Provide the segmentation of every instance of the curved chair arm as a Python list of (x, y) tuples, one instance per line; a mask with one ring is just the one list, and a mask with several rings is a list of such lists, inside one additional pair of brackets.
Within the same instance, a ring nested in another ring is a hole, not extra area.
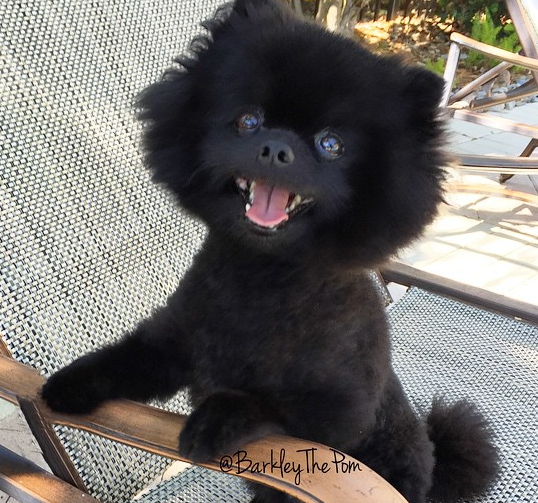
[(11, 496), (21, 503), (99, 503), (99, 501), (44, 470), (29, 460), (25, 459), (6, 448), (0, 445), (0, 490)]
[[(518, 65), (529, 69), (538, 74), (538, 59), (517, 54), (480, 42), (459, 33), (453, 32), (450, 37), (451, 43), (444, 72), (445, 90), (440, 104), (443, 108), (465, 97), (479, 87), (491, 81), (504, 71), (510, 68), (514, 65)], [(478, 77), (463, 87), (451, 96), (451, 91), (457, 70), (461, 47), (477, 51), (491, 58), (501, 60), (501, 63)], [(535, 94), (536, 90), (536, 84), (528, 84), (520, 87), (517, 91), (513, 91), (510, 96), (498, 102), (503, 103), (514, 99), (518, 99)], [(481, 108), (493, 105), (499, 100), (494, 100), (495, 102), (482, 104)]]
[[(513, 300), (504, 296), (476, 287), (460, 283), (397, 261), (392, 261), (383, 265), (380, 269), (380, 273), (385, 282), (392, 282), (409, 287), (414, 286), (424, 290), (503, 315), (510, 318), (520, 319), (528, 323), (538, 326), (538, 307), (519, 301)], [(476, 187), (468, 186), (468, 191), (476, 190)], [(465, 191), (465, 186), (461, 186), (460, 190)]]
[(476, 51), (491, 57), (497, 59), (532, 70), (538, 71), (538, 60), (517, 54), (495, 47), (486, 44), (475, 40), (459, 33), (453, 32), (450, 37), (451, 41), (459, 45)]
[[(320, 444), (284, 436), (271, 436), (244, 446), (244, 460), (230, 453), (223, 465), (217, 460), (201, 465), (211, 469), (219, 470), (274, 487), (308, 503), (377, 503), (382, 502), (407, 503), (403, 496), (379, 475), (358, 461), (340, 452)], [(15, 403), (32, 401), (36, 404), (45, 421), (85, 430), (116, 441), (176, 460), (190, 461), (179, 456), (178, 449), (178, 438), (186, 418), (157, 408), (125, 400), (121, 400), (105, 403), (90, 415), (70, 415), (57, 413), (49, 409), (40, 398), (40, 390), (45, 380), (37, 371), (8, 357), (0, 356), (0, 397)], [(298, 477), (297, 468), (302, 469)]]

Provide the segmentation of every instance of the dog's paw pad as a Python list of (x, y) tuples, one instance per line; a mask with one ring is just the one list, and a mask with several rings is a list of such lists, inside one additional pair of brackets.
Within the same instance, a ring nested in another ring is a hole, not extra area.
[(41, 390), (41, 395), (46, 404), (54, 411), (68, 413), (77, 413), (81, 414), (88, 413), (95, 409), (99, 403), (103, 401), (103, 393), (91, 370), (83, 367), (69, 366), (50, 377)]

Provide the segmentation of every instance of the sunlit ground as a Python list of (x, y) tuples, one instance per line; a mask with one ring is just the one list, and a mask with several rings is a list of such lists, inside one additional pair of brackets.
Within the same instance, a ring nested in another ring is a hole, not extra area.
[[(423, 239), (399, 255), (402, 261), (426, 271), (470, 285), (480, 287), (525, 302), (538, 305), (538, 175), (516, 175), (502, 186), (496, 176), (450, 169), (451, 176), (448, 186), (447, 205), (442, 206), (440, 216), (428, 229)], [(522, 137), (466, 123), (451, 125), (451, 149), (476, 154), (518, 154), (528, 140)], [(502, 113), (503, 117), (533, 124), (538, 123), (538, 103), (532, 103)], [(465, 192), (454, 190), (461, 183), (472, 187)]]

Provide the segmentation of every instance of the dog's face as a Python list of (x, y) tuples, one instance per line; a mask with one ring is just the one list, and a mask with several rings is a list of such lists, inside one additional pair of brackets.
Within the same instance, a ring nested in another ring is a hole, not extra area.
[(351, 41), (330, 33), (313, 24), (302, 22), (276, 0), (238, 0), (231, 11), (208, 23), (212, 38), (195, 42), (194, 57), (182, 59), (183, 69), (170, 71), (162, 81), (149, 88), (141, 97), (141, 118), (149, 122), (146, 131), (147, 160), (157, 179), (174, 190), (183, 206), (206, 222), (212, 232), (243, 248), (278, 255), (347, 257), (367, 266), (384, 259), (419, 233), (432, 218), (441, 199), (441, 156), (438, 150), (440, 131), (435, 115), (442, 87), (441, 79), (420, 68), (403, 66), (397, 59), (374, 56)]

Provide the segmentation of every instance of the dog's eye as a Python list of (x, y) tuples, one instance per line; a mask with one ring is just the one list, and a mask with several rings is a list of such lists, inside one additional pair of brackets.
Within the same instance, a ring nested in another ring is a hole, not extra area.
[(256, 132), (261, 127), (262, 121), (262, 116), (260, 112), (247, 112), (240, 115), (236, 120), (235, 125), (238, 132), (242, 134), (248, 134)]
[(336, 159), (342, 155), (344, 151), (344, 143), (342, 139), (336, 134), (330, 131), (325, 130), (316, 135), (315, 140), (316, 147), (318, 151), (322, 157), (328, 160), (332, 160)]

